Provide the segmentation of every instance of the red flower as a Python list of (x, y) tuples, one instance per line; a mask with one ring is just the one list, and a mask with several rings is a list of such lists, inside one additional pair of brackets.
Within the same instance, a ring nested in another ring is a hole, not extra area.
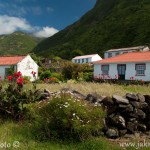
[(130, 76), (130, 80), (134, 80), (134, 79), (133, 75), (131, 78)]
[(17, 80), (17, 84), (22, 85), (23, 83), (24, 78), (18, 78)]
[(20, 72), (15, 72), (14, 75), (15, 78), (21, 77), (22, 75), (23, 74), (19, 71)]
[(33, 71), (30, 73), (34, 75), (37, 73)]
[(0, 80), (2, 80), (2, 77), (0, 75)]
[(10, 82), (13, 78), (13, 76), (9, 76), (7, 77)]

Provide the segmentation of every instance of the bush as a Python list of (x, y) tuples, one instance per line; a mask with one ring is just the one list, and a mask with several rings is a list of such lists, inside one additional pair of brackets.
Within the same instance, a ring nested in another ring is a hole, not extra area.
[(50, 101), (46, 103), (42, 104), (40, 104), (39, 112), (41, 128), (38, 130), (43, 132), (39, 134), (44, 135), (45, 136), (41, 138), (52, 138), (66, 139), (64, 138), (70, 139), (83, 140), (88, 138), (93, 135), (98, 135), (103, 125), (102, 120), (105, 115), (104, 111), (100, 107), (91, 105), (82, 100), (78, 100), (70, 96), (70, 95), (63, 94), (59, 97), (55, 97)]
[(50, 70), (47, 70), (43, 72), (40, 74), (40, 80), (45, 80), (43, 79), (50, 78), (51, 77), (51, 73)]

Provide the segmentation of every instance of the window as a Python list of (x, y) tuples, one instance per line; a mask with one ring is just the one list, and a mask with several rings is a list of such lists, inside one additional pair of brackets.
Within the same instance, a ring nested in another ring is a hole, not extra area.
[(88, 58), (86, 58), (86, 63), (88, 63)]
[(77, 63), (77, 59), (75, 59), (75, 63)]
[(9, 74), (10, 75), (11, 68), (5, 68), (5, 76), (6, 78)]
[(82, 63), (84, 63), (84, 59), (82, 59)]
[(145, 75), (145, 73), (146, 65), (144, 64), (136, 64), (135, 67), (136, 71), (136, 75)]
[(116, 52), (115, 56), (116, 54), (116, 56), (120, 54), (119, 52)]
[(80, 59), (78, 59), (78, 63), (80, 63)]
[(101, 68), (103, 76), (104, 75), (108, 75), (109, 73), (109, 65), (102, 65)]
[(108, 53), (108, 58), (112, 57), (112, 53)]

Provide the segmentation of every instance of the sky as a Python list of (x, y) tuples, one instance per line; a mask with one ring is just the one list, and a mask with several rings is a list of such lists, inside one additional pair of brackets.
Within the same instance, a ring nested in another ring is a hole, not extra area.
[(20, 30), (26, 32), (32, 33), (37, 37), (49, 37), (53, 35), (76, 21), (94, 6), (96, 2), (96, 0), (0, 0), (0, 35), (6, 34), (10, 34), (16, 31)]

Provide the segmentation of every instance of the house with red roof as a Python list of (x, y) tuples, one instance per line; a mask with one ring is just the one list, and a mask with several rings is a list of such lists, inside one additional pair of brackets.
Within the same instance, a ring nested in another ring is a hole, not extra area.
[(95, 61), (102, 60), (102, 58), (97, 54), (93, 54), (89, 55), (77, 56), (72, 59), (72, 62), (75, 63), (83, 64), (84, 63), (90, 63)]
[(140, 52), (149, 51), (149, 47), (147, 46), (137, 46), (135, 47), (121, 48), (115, 49), (111, 49), (105, 52), (104, 54), (104, 58), (108, 58), (116, 56), (120, 54), (122, 54), (132, 52), (136, 52), (140, 51), (138, 52), (142, 51)]
[(31, 81), (34, 81), (35, 79), (31, 73), (32, 71), (36, 72), (35, 76), (37, 80), (38, 76), (38, 66), (34, 60), (32, 59), (30, 55), (26, 55), (28, 56), (0, 56), (0, 73), (1, 79), (5, 79), (9, 74), (9, 70), (13, 68), (15, 72), (21, 71), (19, 72), (21, 72), (23, 76), (25, 76), (29, 77)]
[(96, 61), (92, 64), (94, 64), (94, 76), (97, 77), (102, 77), (106, 79), (114, 79), (118, 78), (118, 76), (123, 80), (137, 80), (150, 81), (150, 51), (146, 51), (144, 52), (138, 52), (126, 53), (122, 54), (109, 58), (104, 59), (99, 61)]

